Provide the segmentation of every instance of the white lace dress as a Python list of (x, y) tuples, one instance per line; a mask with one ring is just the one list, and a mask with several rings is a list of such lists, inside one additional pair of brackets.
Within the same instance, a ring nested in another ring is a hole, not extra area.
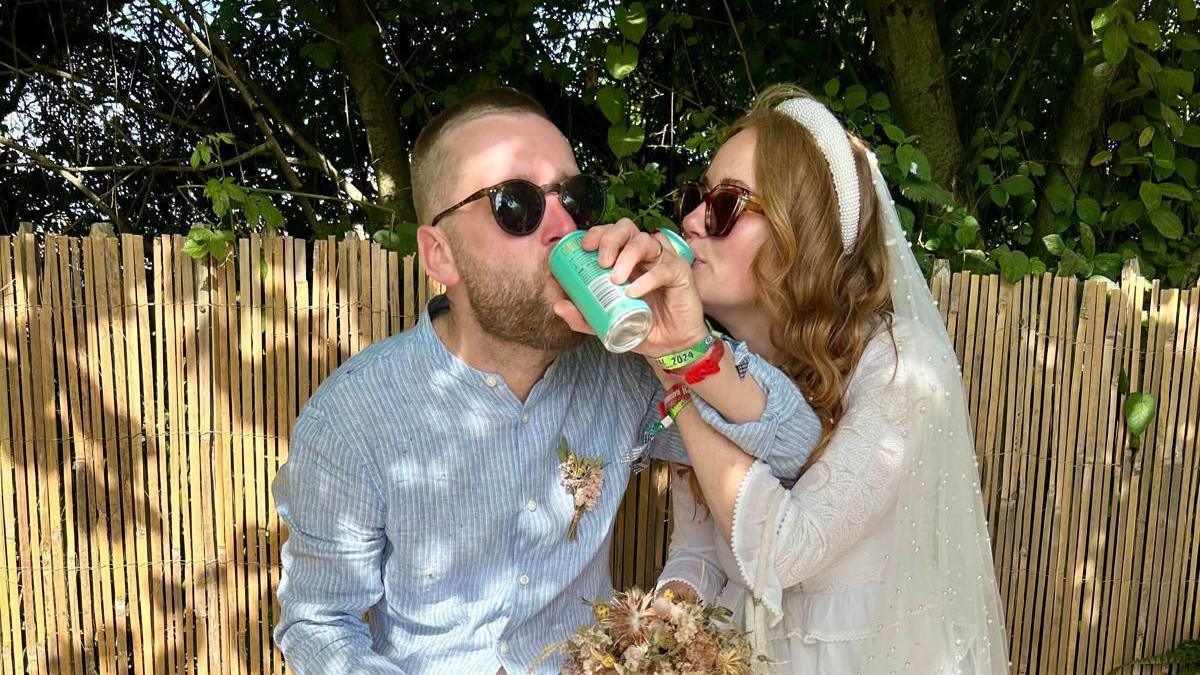
[[(756, 461), (744, 480), (736, 503), (730, 547), (703, 508), (697, 508), (686, 479), (672, 481), (674, 533), (659, 586), (673, 580), (691, 585), (704, 600), (730, 608), (738, 625), (744, 624), (748, 592), (759, 569), (766, 570), (760, 581), (776, 672), (837, 675), (858, 673), (864, 642), (876, 629), (872, 622), (880, 599), (905, 454), (904, 421), (917, 413), (899, 392), (907, 391), (906, 380), (911, 374), (903, 357), (898, 364), (891, 336), (882, 330), (869, 343), (851, 379), (844, 401), (844, 415), (821, 458), (787, 491), (764, 463)], [(761, 550), (766, 527), (775, 526), (771, 550)], [(894, 329), (898, 337), (918, 329), (897, 319)], [(772, 498), (780, 500), (773, 523), (767, 521)], [(769, 556), (760, 569), (760, 554)]]

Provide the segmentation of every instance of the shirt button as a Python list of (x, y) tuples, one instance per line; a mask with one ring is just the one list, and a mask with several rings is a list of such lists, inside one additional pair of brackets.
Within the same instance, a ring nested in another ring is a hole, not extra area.
[(524, 413), (521, 417), (521, 421), (523, 424), (528, 423), (529, 419), (529, 415), (528, 413)]
[(489, 387), (495, 387), (497, 384), (497, 378), (492, 375), (488, 375), (484, 378), (485, 384)]
[(502, 655), (507, 655), (510, 650), (508, 643), (502, 642), (500, 645), (499, 650)]
[(529, 581), (529, 577), (526, 575), (522, 575), (519, 579), (519, 583), (523, 586), (528, 585)]
[(537, 508), (537, 504), (535, 500), (531, 499), (527, 502), (527, 511), (534, 512)]

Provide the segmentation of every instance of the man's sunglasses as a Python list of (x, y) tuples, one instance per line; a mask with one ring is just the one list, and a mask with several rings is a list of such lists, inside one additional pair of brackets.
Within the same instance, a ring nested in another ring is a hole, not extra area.
[(759, 213), (764, 212), (756, 194), (747, 188), (728, 183), (721, 183), (709, 190), (701, 183), (689, 180), (679, 187), (676, 203), (677, 218), (679, 222), (703, 203), (706, 207), (705, 218), (705, 230), (708, 235), (714, 237), (724, 237), (730, 233), (739, 217), (747, 210)]
[(546, 193), (557, 193), (564, 208), (572, 218), (579, 229), (585, 229), (598, 223), (603, 214), (606, 204), (606, 190), (602, 180), (592, 175), (580, 174), (557, 183), (539, 186), (525, 179), (510, 179), (480, 190), (435, 216), (431, 222), (432, 226), (455, 210), (478, 199), (488, 198), (495, 221), (506, 232), (515, 236), (523, 236), (531, 234), (537, 230), (544, 216), (546, 204)]

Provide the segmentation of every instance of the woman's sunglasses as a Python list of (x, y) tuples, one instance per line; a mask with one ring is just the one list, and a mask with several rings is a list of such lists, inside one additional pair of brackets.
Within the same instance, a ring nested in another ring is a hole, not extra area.
[(515, 236), (523, 236), (531, 234), (537, 230), (544, 216), (546, 204), (546, 193), (557, 193), (564, 208), (572, 218), (579, 229), (585, 229), (598, 223), (603, 214), (606, 204), (606, 191), (603, 181), (595, 176), (580, 174), (561, 182), (540, 186), (523, 179), (510, 179), (480, 190), (435, 216), (431, 222), (432, 226), (455, 210), (478, 199), (488, 198), (495, 221), (506, 232)]
[(677, 218), (679, 222), (703, 203), (706, 207), (705, 220), (705, 232), (712, 237), (724, 237), (730, 233), (739, 217), (747, 210), (759, 213), (764, 213), (756, 194), (747, 188), (728, 183), (721, 183), (709, 190), (701, 183), (689, 180), (680, 186), (676, 203)]

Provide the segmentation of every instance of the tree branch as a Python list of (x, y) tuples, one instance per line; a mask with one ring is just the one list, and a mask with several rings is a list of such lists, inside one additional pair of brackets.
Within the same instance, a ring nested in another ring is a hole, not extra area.
[(86, 185), (78, 175), (67, 168), (58, 164), (49, 158), (5, 135), (0, 134), (0, 145), (8, 147), (32, 159), (37, 165), (60, 175), (70, 184), (75, 187), (81, 192), (103, 213), (113, 222), (119, 232), (129, 232), (122, 218), (92, 190)]
[[(226, 77), (242, 97), (256, 123), (276, 157), (281, 170), (293, 190), (299, 192), (302, 184), (298, 176), (292, 168), (257, 102), (246, 85), (232, 68), (218, 57), (191, 27), (172, 11), (160, 0), (150, 0), (170, 22), (180, 29), (192, 44), (213, 63), (220, 73)], [(310, 226), (315, 230), (319, 227), (315, 211), (306, 198), (298, 198)], [(202, 22), (203, 26), (208, 29), (207, 24)]]
[[(199, 173), (219, 168), (225, 168), (232, 166), (269, 150), (269, 145), (264, 142), (236, 156), (217, 163), (202, 164), (194, 167), (186, 164), (175, 164), (180, 158), (172, 161), (130, 165), (70, 166), (60, 166), (59, 168), (76, 174), (95, 173), (140, 172), (138, 171), (168, 173)], [(38, 164), (34, 162), (29, 164), (25, 163), (10, 163), (2, 166), (25, 166)]]
[[(240, 89), (244, 89), (252, 98), (258, 101), (261, 105), (303, 151), (318, 164), (318, 169), (324, 173), (344, 192), (354, 201), (365, 201), (365, 197), (349, 178), (340, 173), (325, 154), (321, 151), (301, 132), (299, 128), (261, 87), (253, 80), (229, 47), (221, 38), (214, 34), (201, 13), (187, 0), (179, 0), (183, 6), (197, 23), (204, 28), (205, 33), (221, 55), (221, 59), (211, 56), (215, 63), (220, 63), (228, 72), (226, 76)], [(162, 0), (153, 0), (157, 3)]]

